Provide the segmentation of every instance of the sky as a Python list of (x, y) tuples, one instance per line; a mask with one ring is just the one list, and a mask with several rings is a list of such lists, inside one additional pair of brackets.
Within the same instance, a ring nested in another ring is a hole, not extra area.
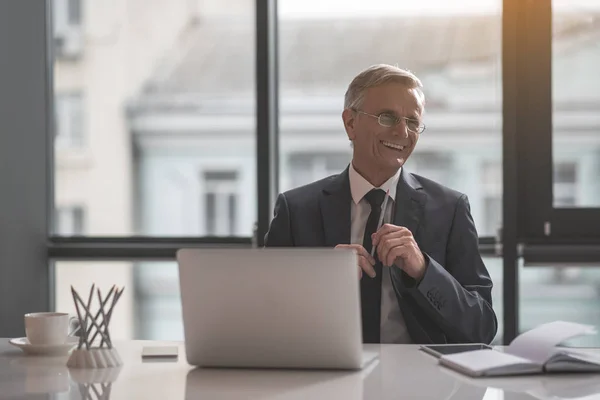
[[(498, 0), (279, 0), (278, 11), (280, 16), (286, 18), (319, 17), (330, 18), (335, 16), (342, 17), (346, 16), (391, 15), (401, 14), (406, 15), (447, 15), (458, 14), (462, 15), (471, 14), (500, 14), (502, 1)], [(580, 11), (591, 10), (600, 11), (600, 0), (553, 0), (553, 8), (559, 10)]]

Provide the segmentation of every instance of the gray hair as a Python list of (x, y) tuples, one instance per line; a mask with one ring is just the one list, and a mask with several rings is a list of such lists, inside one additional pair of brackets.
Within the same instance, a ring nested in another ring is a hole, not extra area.
[(404, 84), (408, 89), (416, 89), (422, 107), (424, 107), (425, 100), (424, 97), (423, 86), (418, 77), (411, 72), (398, 67), (385, 64), (378, 64), (370, 67), (359, 73), (351, 82), (345, 94), (344, 105), (344, 109), (356, 109), (360, 107), (364, 98), (365, 93), (367, 89), (391, 82)]

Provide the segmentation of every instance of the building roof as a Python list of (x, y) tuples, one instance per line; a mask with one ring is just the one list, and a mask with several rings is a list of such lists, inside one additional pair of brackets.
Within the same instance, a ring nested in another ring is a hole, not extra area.
[[(304, 95), (340, 93), (361, 69), (376, 63), (387, 63), (411, 70), (418, 75), (433, 73), (451, 65), (479, 62), (498, 63), (501, 55), (501, 18), (497, 15), (473, 16), (403, 17), (386, 17), (334, 20), (319, 19), (315, 20), (299, 19), (282, 20), (279, 24), (279, 46), (280, 52), (279, 77), (279, 91)], [(253, 93), (255, 85), (255, 65), (254, 24), (250, 17), (247, 22), (215, 20), (200, 21), (185, 32), (142, 89), (142, 97), (189, 95), (195, 94), (212, 97), (231, 97), (233, 93), (242, 96)], [(568, 14), (554, 17), (554, 38), (575, 37), (583, 32), (597, 31), (600, 24), (600, 16)]]

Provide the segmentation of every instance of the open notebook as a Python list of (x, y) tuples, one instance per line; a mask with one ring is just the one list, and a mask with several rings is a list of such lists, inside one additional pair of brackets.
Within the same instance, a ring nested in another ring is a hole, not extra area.
[(443, 356), (439, 359), (439, 363), (449, 368), (470, 376), (487, 376), (520, 375), (550, 372), (600, 372), (600, 352), (594, 353), (556, 346), (565, 341), (578, 336), (596, 334), (593, 326), (561, 321), (556, 321), (539, 326), (518, 336), (503, 351), (495, 349), (478, 350)]

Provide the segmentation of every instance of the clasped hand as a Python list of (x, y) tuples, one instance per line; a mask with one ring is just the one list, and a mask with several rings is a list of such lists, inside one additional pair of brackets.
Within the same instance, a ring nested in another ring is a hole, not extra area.
[[(377, 257), (381, 261), (383, 266), (389, 267), (394, 266), (401, 268), (411, 277), (417, 280), (421, 279), (425, 271), (425, 259), (411, 232), (407, 228), (390, 224), (385, 224), (376, 232), (372, 236), (372, 243), (376, 248)], [(366, 250), (362, 245), (356, 244), (340, 244), (335, 248), (352, 248), (357, 252), (359, 268), (359, 277), (362, 278), (363, 272), (372, 278), (375, 277), (376, 273), (374, 268), (375, 260)]]

